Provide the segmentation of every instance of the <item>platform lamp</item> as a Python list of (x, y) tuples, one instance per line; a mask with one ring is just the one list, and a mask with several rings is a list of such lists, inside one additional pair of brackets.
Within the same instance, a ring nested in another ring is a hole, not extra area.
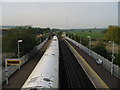
[[(19, 60), (20, 57), (20, 44), (19, 43), (23, 42), (23, 40), (18, 40), (18, 54), (17, 53), (18, 57)], [(20, 71), (20, 67), (19, 65), (19, 69)]]
[(89, 37), (89, 56), (90, 56), (91, 44), (91, 36), (87, 36), (88, 39)]
[(75, 41), (75, 34), (73, 34), (73, 38)]
[(81, 34), (80, 37), (80, 43), (82, 43), (81, 38)]
[(115, 58), (114, 54), (114, 50), (115, 44), (114, 46), (114, 41), (109, 41), (109, 43), (112, 43), (112, 52), (111, 59), (112, 57), (111, 66), (111, 76), (113, 73), (113, 63)]

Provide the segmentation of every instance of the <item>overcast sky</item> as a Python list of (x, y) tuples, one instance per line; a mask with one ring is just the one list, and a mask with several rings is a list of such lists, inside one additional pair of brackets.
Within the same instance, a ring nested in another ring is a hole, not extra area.
[[(44, 27), (57, 28), (66, 28), (66, 24), (68, 28), (82, 28), (99, 27), (107, 27), (110, 25), (118, 25), (118, 3), (116, 2), (65, 2), (43, 2), (45, 3), (41, 2), (6, 2), (2, 3), (2, 25), (28, 25)], [(66, 23), (67, 21), (67, 25)]]

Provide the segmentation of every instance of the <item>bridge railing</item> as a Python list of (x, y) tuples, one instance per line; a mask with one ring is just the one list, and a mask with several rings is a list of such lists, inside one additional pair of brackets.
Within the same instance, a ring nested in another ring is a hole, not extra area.
[[(96, 60), (100, 59), (103, 63), (102, 62), (102, 66), (106, 68), (110, 73), (111, 71), (111, 67), (112, 63), (107, 59), (106, 59), (98, 54), (91, 50), (79, 43), (73, 40), (68, 37), (64, 37), (69, 41), (73, 43), (73, 44), (77, 46), (89, 55), (89, 51), (90, 52), (90, 56)], [(113, 64), (113, 73), (116, 77), (120, 79), (120, 67), (118, 67), (118, 65)]]
[[(37, 46), (33, 48), (30, 52), (25, 55), (21, 57), (22, 63), (20, 66), (20, 67), (28, 61), (38, 50), (42, 48), (44, 44), (48, 41), (48, 39), (47, 37), (44, 41)], [(9, 77), (15, 72), (18, 70), (18, 66), (15, 66), (12, 65), (8, 66), (8, 77)], [(4, 82), (6, 78), (5, 72), (6, 74), (5, 69), (4, 67), (2, 70), (2, 82)]]

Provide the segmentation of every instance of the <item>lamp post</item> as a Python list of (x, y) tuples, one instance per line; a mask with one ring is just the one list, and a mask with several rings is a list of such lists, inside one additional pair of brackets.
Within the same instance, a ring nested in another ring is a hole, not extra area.
[(91, 44), (91, 36), (87, 36), (88, 39), (89, 37), (89, 56), (90, 56)]
[(80, 50), (81, 48), (81, 42), (82, 44), (81, 38), (81, 34), (80, 37)]
[(73, 34), (74, 39), (75, 41), (75, 34)]
[(70, 38), (70, 34), (68, 34), (69, 39)]
[(41, 41), (42, 34), (40, 34), (40, 44), (42, 40)]
[[(18, 40), (18, 60), (20, 57), (20, 44), (19, 43), (24, 41), (22, 40)], [(19, 69), (20, 71), (20, 67), (19, 65)]]
[(112, 42), (112, 52), (111, 59), (112, 57), (111, 66), (111, 76), (113, 73), (113, 63), (115, 58), (114, 53), (114, 41), (109, 41), (111, 43)]
[(81, 34), (80, 37), (80, 43), (82, 43), (81, 38)]
[(65, 37), (69, 37), (69, 33), (68, 35), (67, 33)]
[(71, 35), (71, 40), (72, 38), (72, 33)]

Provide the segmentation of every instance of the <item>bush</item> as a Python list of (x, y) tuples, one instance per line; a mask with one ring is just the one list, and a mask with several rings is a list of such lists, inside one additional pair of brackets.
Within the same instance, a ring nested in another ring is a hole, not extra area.
[(109, 55), (104, 45), (102, 44), (99, 45), (94, 48), (93, 47), (93, 51), (94, 51), (100, 55), (108, 59), (109, 59)]
[(82, 36), (81, 40), (83, 45), (88, 47), (89, 42), (88, 38), (83, 37), (85, 38), (83, 38)]
[(120, 52), (114, 56), (117, 58), (115, 58), (114, 63), (118, 65), (120, 68)]

